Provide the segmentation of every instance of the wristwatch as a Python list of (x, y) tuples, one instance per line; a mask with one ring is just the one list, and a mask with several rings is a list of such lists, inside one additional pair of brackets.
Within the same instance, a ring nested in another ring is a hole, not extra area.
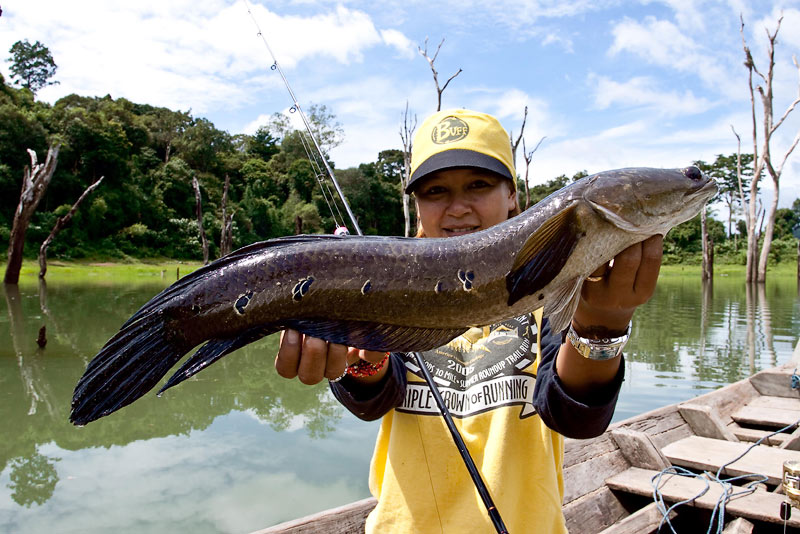
[(621, 353), (623, 348), (628, 341), (630, 336), (632, 323), (629, 323), (623, 335), (618, 337), (595, 339), (586, 338), (579, 335), (574, 329), (571, 324), (566, 336), (574, 348), (585, 358), (593, 360), (602, 361), (612, 359), (616, 357)]

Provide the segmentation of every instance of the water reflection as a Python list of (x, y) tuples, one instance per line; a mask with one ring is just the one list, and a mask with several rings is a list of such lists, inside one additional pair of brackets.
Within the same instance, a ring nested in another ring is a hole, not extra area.
[(716, 277), (713, 283), (703, 284), (698, 277), (662, 276), (653, 299), (636, 313), (633, 336), (626, 350), (628, 374), (615, 415), (615, 421), (673, 402), (684, 400), (725, 384), (737, 381), (760, 370), (781, 364), (789, 360), (800, 333), (800, 309), (796, 297), (796, 280), (792, 277), (774, 277), (765, 285), (747, 285), (738, 277)]
[[(119, 412), (79, 429), (67, 422), (72, 391), (90, 358), (134, 311), (167, 284), (163, 281), (155, 284), (49, 284), (4, 287), (7, 314), (0, 313), (0, 474), (0, 532), (48, 532), (56, 522), (62, 532), (245, 532), (365, 497), (368, 466), (377, 425), (360, 422), (342, 410), (322, 384), (311, 388), (279, 378), (271, 366), (278, 342), (273, 336), (224, 359), (158, 399), (152, 392)], [(663, 277), (651, 302), (637, 312), (632, 339), (626, 351), (627, 375), (615, 420), (688, 398), (788, 360), (800, 332), (800, 315), (795, 278), (773, 279), (765, 286), (747, 288), (740, 279), (720, 277), (704, 286), (697, 277)], [(41, 325), (46, 325), (49, 340), (44, 350), (37, 347), (36, 336)]]
[[(267, 496), (266, 487), (290, 500), (275, 510), (271, 505), (259, 506), (252, 523), (246, 525), (220, 511), (221, 523), (230, 523), (223, 531), (240, 531), (259, 528), (276, 516), (284, 521), (322, 501), (335, 506), (361, 497), (366, 491), (366, 467), (348, 472), (347, 466), (369, 458), (374, 434), (371, 426), (340, 427), (343, 411), (323, 385), (311, 388), (279, 378), (272, 368), (272, 359), (277, 350), (277, 338), (270, 338), (241, 350), (159, 398), (152, 392), (127, 408), (80, 429), (67, 422), (72, 391), (90, 358), (132, 313), (164, 285), (51, 285), (3, 287), (7, 314), (0, 313), (0, 463), (0, 532), (46, 531), (31, 525), (47, 525), (46, 517), (64, 513), (64, 506), (80, 503), (72, 513), (76, 532), (107, 532), (93, 516), (117, 507), (122, 525), (106, 525), (118, 532), (175, 530), (154, 518), (150, 528), (146, 503), (154, 499), (166, 499), (165, 517), (173, 517), (182, 531), (187, 524), (195, 525), (195, 532), (219, 532), (217, 522), (195, 517), (209, 491), (217, 490), (217, 500), (224, 501), (260, 477), (265, 485), (247, 499), (253, 506), (254, 495)], [(289, 506), (290, 501), (303, 501), (296, 489), (310, 485), (336, 490), (309, 503)], [(38, 329), (46, 324), (49, 341), (43, 350), (36, 345)], [(241, 520), (255, 514), (228, 506)], [(150, 476), (146, 492), (137, 479)], [(349, 448), (339, 441), (346, 438), (357, 444)], [(338, 450), (325, 452), (324, 448), (339, 443)], [(192, 478), (206, 477), (191, 488)], [(95, 492), (106, 491), (102, 499)], [(297, 482), (301, 472), (305, 482)]]

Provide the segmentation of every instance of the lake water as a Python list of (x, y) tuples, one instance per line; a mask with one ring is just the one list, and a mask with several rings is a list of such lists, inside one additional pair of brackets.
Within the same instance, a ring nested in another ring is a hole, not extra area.
[[(44, 292), (35, 284), (1, 287), (0, 310), (0, 533), (244, 533), (368, 496), (367, 472), (378, 423), (363, 423), (342, 409), (322, 384), (312, 387), (279, 378), (272, 367), (278, 339), (272, 337), (238, 351), (158, 399), (152, 392), (121, 411), (80, 429), (67, 422), (72, 391), (90, 358), (133, 312), (167, 284), (160, 280), (141, 283), (49, 284)], [(653, 299), (636, 313), (632, 339), (626, 350), (626, 378), (614, 420), (619, 420), (697, 395), (790, 360), (800, 333), (800, 305), (795, 277), (771, 277), (767, 285), (747, 290), (742, 278), (718, 277), (707, 291), (695, 276), (662, 276)], [(37, 332), (45, 324), (48, 342), (43, 350), (36, 345)]]

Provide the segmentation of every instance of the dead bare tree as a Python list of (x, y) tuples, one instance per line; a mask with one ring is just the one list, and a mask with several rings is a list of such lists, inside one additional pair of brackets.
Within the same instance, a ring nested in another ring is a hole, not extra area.
[(222, 203), (222, 227), (220, 241), (220, 257), (224, 256), (230, 253), (232, 249), (232, 224), (235, 211), (228, 213), (227, 208), (228, 195), (230, 183), (230, 178), (228, 174), (226, 174), (223, 192)]
[[(775, 61), (774, 52), (775, 43), (782, 21), (781, 16), (773, 33), (766, 30), (768, 41), (768, 67), (766, 76), (757, 68), (744, 35), (744, 22), (741, 16), (740, 31), (745, 58), (745, 65), (748, 69), (753, 141), (754, 169), (748, 206), (749, 213), (746, 217), (748, 228), (748, 237), (746, 271), (746, 282), (764, 282), (766, 278), (767, 263), (771, 246), (779, 195), (779, 184), (784, 165), (800, 140), (800, 130), (778, 164), (774, 166), (771, 151), (772, 136), (800, 101), (800, 81), (798, 85), (798, 95), (776, 122), (773, 119), (773, 82)], [(760, 255), (757, 249), (756, 227), (757, 217), (756, 213), (759, 182), (764, 171), (771, 176), (774, 188), (774, 194), (766, 216), (766, 223)], [(760, 153), (755, 97), (756, 90), (761, 99), (763, 129)], [(795, 55), (792, 61), (800, 74), (800, 66)], [(761, 83), (754, 85), (754, 74), (761, 79)]]
[(442, 94), (452, 80), (462, 72), (461, 68), (446, 81), (444, 85), (440, 87), (438, 79), (438, 73), (434, 65), (434, 63), (445, 40), (443, 37), (432, 57), (428, 56), (428, 39), (426, 38), (424, 42), (424, 50), (422, 47), (418, 47), (419, 51), (428, 62), (430, 66), (435, 84), (438, 98), (437, 111), (441, 111)]
[(98, 187), (105, 176), (102, 176), (89, 186), (79, 197), (67, 214), (57, 219), (56, 223), (48, 236), (41, 245), (39, 251), (38, 260), (40, 268), (39, 275), (39, 279), (44, 279), (47, 269), (46, 257), (48, 248), (57, 234), (69, 223), (83, 201), (94, 189)]
[(706, 207), (704, 206), (701, 212), (701, 228), (702, 260), (702, 268), (701, 279), (704, 281), (709, 281), (713, 279), (713, 241), (710, 237), (707, 230), (707, 218)]
[(403, 210), (405, 225), (404, 236), (409, 238), (411, 225), (410, 218), (410, 196), (405, 192), (410, 179), (411, 155), (413, 141), (413, 137), (417, 124), (417, 118), (414, 114), (413, 123), (409, 117), (409, 108), (407, 100), (404, 115), (404, 119), (403, 124), (400, 129), (400, 135), (403, 146), (403, 154), (404, 168), (401, 177), (401, 191), (403, 203)]
[(525, 208), (523, 209), (528, 209), (530, 206), (530, 197), (529, 174), (529, 168), (532, 161), (533, 154), (537, 151), (539, 147), (546, 137), (547, 136), (543, 136), (538, 142), (534, 148), (529, 152), (526, 149), (525, 142), (523, 138), (523, 156), (526, 164), (525, 177)]
[(5, 284), (18, 284), (23, 257), (25, 237), (31, 218), (44, 194), (50, 182), (56, 168), (60, 144), (49, 148), (45, 163), (38, 165), (36, 153), (32, 150), (28, 149), (31, 160), (31, 166), (24, 169), (23, 181), (19, 203), (14, 216), (11, 233), (9, 241), (8, 258), (4, 279)]
[(196, 212), (203, 253), (203, 261), (204, 265), (207, 265), (209, 261), (209, 251), (208, 242), (204, 230), (202, 220), (202, 209), (200, 189), (196, 176), (192, 176), (192, 184), (194, 189), (196, 202)]
[[(511, 144), (512, 154), (512, 162), (516, 169), (516, 155), (518, 147), (523, 138), (524, 131), (527, 119), (528, 109), (527, 104), (524, 109), (524, 114), (522, 123), (521, 128), (519, 134), (514, 141), (513, 130), (509, 133), (509, 139)], [(523, 149), (524, 152), (524, 146)]]

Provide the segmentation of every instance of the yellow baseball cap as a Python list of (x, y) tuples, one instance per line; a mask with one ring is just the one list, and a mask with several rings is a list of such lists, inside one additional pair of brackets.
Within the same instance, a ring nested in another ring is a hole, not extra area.
[(436, 171), (448, 168), (473, 167), (489, 170), (511, 180), (512, 186), (516, 190), (516, 175), (513, 161), (509, 135), (496, 118), (488, 114), (464, 109), (454, 109), (437, 112), (427, 118), (414, 136), (411, 160), (411, 176), (404, 192), (411, 193), (419, 180)]

